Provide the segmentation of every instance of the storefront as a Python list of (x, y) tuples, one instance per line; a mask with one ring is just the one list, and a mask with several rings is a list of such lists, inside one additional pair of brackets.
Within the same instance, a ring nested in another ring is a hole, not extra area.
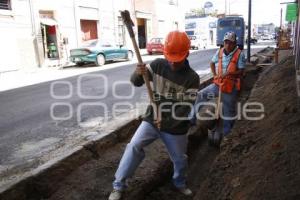
[(59, 29), (57, 21), (55, 20), (53, 15), (53, 11), (39, 11), (41, 28), (42, 39), (43, 47), (44, 59), (48, 59), (55, 60), (60, 59), (61, 56), (60, 47), (61, 46)]
[(137, 26), (138, 40), (139, 48), (146, 48), (147, 40), (148, 42), (151, 38), (148, 36), (151, 35), (151, 23), (152, 13), (148, 13), (140, 11), (136, 11), (135, 16), (136, 14)]
[(44, 58), (47, 59), (58, 59), (59, 57), (58, 47), (57, 38), (57, 23), (54, 19), (48, 18), (42, 18), (40, 19), (41, 25), (41, 30), (43, 41)]

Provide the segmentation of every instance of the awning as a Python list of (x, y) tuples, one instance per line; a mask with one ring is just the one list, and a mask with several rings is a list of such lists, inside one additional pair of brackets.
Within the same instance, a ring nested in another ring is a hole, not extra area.
[(40, 23), (50, 26), (54, 26), (58, 24), (57, 21), (51, 18), (40, 18)]
[(142, 11), (138, 11), (138, 10), (134, 13), (136, 14), (136, 18), (138, 18), (151, 19), (152, 17), (152, 13), (147, 13)]

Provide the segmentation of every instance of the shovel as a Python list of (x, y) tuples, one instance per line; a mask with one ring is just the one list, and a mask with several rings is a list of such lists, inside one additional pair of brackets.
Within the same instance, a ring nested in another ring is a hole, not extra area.
[[(132, 26), (133, 28), (134, 24), (130, 16), (130, 14), (128, 10), (123, 10), (125, 11), (121, 11), (121, 16), (125, 25), (126, 25), (127, 29), (133, 45), (138, 61), (138, 63), (142, 65), (143, 63), (142, 59), (137, 43), (135, 39), (135, 35)], [(149, 79), (148, 74), (144, 74), (143, 77), (147, 90), (148, 95), (150, 99), (150, 102), (153, 107), (154, 115), (154, 119), (156, 119), (156, 124), (158, 129), (160, 129), (160, 117), (158, 114), (158, 108), (155, 103), (153, 97), (153, 92), (150, 83)]]
[[(213, 146), (219, 147), (222, 139), (222, 133), (216, 132), (216, 128), (213, 130), (209, 130), (208, 135), (208, 140), (210, 145)], [(216, 127), (219, 125), (220, 126), (222, 126), (222, 122), (220, 118), (220, 113), (222, 109), (221, 102), (222, 94), (221, 89), (221, 85), (219, 85), (219, 89), (218, 96), (217, 104), (215, 117)]]

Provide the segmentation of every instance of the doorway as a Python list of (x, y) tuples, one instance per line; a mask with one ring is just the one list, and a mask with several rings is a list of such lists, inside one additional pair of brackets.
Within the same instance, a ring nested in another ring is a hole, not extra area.
[(58, 39), (59, 33), (58, 29), (57, 22), (54, 18), (54, 16), (53, 11), (48, 11), (40, 10), (39, 12), (41, 28), (44, 57), (46, 59), (59, 59), (60, 54), (59, 50)]
[(147, 35), (146, 32), (147, 31), (146, 28), (146, 19), (144, 18), (137, 18), (138, 32), (138, 40), (139, 48), (141, 49), (146, 48)]
[(52, 26), (41, 23), (41, 28), (43, 43), (44, 56), (45, 58), (54, 59), (58, 59), (59, 57), (58, 47), (57, 42), (57, 30), (55, 25)]
[(211, 30), (209, 31), (210, 37), (211, 45), (213, 45), (214, 37), (213, 38), (214, 33), (213, 35), (213, 30)]

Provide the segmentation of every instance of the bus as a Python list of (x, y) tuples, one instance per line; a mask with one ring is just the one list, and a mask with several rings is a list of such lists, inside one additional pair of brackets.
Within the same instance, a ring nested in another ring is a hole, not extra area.
[(235, 16), (231, 16), (229, 17), (219, 18), (217, 22), (217, 35), (216, 40), (217, 46), (223, 46), (223, 39), (226, 32), (231, 31), (235, 32), (237, 36), (237, 44), (239, 47), (239, 48), (243, 50), (244, 46), (244, 45), (245, 25), (243, 17)]

